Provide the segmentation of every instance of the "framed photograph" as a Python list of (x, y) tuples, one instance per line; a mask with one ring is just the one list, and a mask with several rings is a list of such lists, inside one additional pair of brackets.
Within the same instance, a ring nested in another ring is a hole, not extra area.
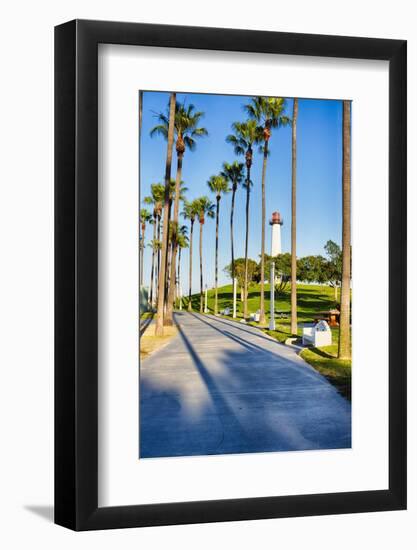
[(55, 28), (55, 523), (76, 530), (85, 530), (406, 509), (406, 41), (394, 40), (76, 20)]

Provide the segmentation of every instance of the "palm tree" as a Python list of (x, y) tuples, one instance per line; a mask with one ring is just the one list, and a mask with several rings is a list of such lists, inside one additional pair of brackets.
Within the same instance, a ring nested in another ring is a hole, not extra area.
[(207, 183), (210, 190), (212, 192), (216, 195), (216, 233), (215, 256), (215, 299), (214, 314), (217, 315), (218, 313), (218, 247), (219, 211), (220, 205), (221, 195), (228, 193), (230, 189), (227, 181), (222, 174), (218, 174), (210, 177), (209, 181)]
[(250, 103), (245, 105), (245, 109), (250, 118), (257, 122), (262, 133), (263, 139), (263, 145), (261, 149), (263, 156), (262, 183), (262, 221), (261, 244), (261, 269), (260, 292), (260, 324), (265, 325), (266, 321), (265, 314), (264, 291), (265, 267), (265, 223), (266, 219), (265, 202), (265, 185), (267, 162), (269, 151), (269, 143), (272, 128), (283, 126), (289, 123), (289, 118), (284, 115), (285, 105), (285, 98), (274, 98), (257, 96), (251, 99)]
[(292, 132), (292, 197), (291, 232), (291, 333), (296, 335), (298, 330), (297, 321), (297, 269), (296, 246), (296, 172), (297, 150), (297, 128), (298, 106), (298, 98), (294, 98), (293, 103)]
[(152, 217), (151, 213), (145, 208), (140, 209), (140, 223), (141, 227), (140, 242), (140, 286), (143, 286), (143, 260), (144, 256), (145, 238), (146, 224), (151, 223)]
[[(170, 98), (169, 113), (167, 135), (167, 153), (165, 171), (165, 185), (164, 208), (164, 218), (161, 256), (162, 266), (166, 266), (166, 262), (168, 247), (168, 236), (169, 224), (167, 223), (169, 212), (169, 191), (171, 176), (172, 153), (174, 138), (174, 129), (176, 105), (176, 93), (171, 93)], [(157, 313), (155, 331), (155, 336), (163, 336), (164, 332), (164, 301), (165, 279), (165, 269), (160, 269), (159, 273), (158, 288), (158, 296)]]
[(203, 271), (202, 256), (203, 234), (203, 226), (205, 222), (205, 217), (214, 218), (215, 214), (214, 212), (215, 206), (207, 196), (204, 196), (197, 199), (197, 203), (198, 215), (200, 227), (199, 253), (200, 261), (200, 313), (203, 313)]
[[(205, 115), (200, 111), (196, 111), (194, 105), (190, 104), (188, 105), (177, 103), (176, 105), (175, 124), (174, 122), (176, 140), (177, 166), (174, 206), (173, 224), (178, 225), (181, 175), (183, 159), (186, 148), (193, 152), (196, 147), (196, 138), (208, 135), (206, 128), (199, 126), (201, 118)], [(160, 134), (167, 139), (169, 118), (167, 114), (161, 113), (157, 115), (159, 124), (154, 127), (151, 131), (151, 136)], [(171, 252), (170, 280), (175, 282), (177, 244), (177, 232), (174, 228), (173, 235), (173, 240)], [(165, 324), (172, 324), (172, 316), (175, 293), (175, 285), (171, 285), (169, 289), (168, 296), (165, 320)]]
[(190, 220), (190, 231), (189, 246), (190, 250), (189, 255), (189, 283), (188, 306), (188, 311), (192, 312), (192, 302), (191, 298), (192, 288), (192, 271), (193, 249), (193, 229), (196, 217), (197, 217), (199, 212), (199, 208), (198, 199), (191, 202), (184, 201), (184, 206), (182, 216), (186, 219)]
[(188, 230), (187, 226), (184, 225), (179, 228), (179, 230), (177, 242), (179, 251), (178, 252), (177, 280), (178, 295), (179, 301), (179, 306), (181, 310), (182, 308), (181, 284), (181, 252), (183, 248), (187, 248), (189, 244), (189, 240), (187, 234)]
[[(175, 202), (176, 190), (176, 180), (171, 179), (170, 183), (169, 198), (168, 225), (169, 223), (169, 233), (168, 250), (165, 268), (166, 272), (165, 293), (165, 311), (164, 324), (168, 326), (172, 324), (167, 317), (167, 303), (168, 299), (169, 285), (171, 278), (171, 269), (170, 269), (174, 244), (174, 238), (176, 231), (177, 224), (171, 221), (171, 217), (172, 203)], [(180, 181), (179, 192), (179, 201), (184, 201), (185, 197), (185, 194), (188, 190), (183, 181)], [(172, 314), (171, 319), (172, 321)]]
[(232, 283), (235, 279), (234, 258), (234, 244), (233, 223), (234, 213), (235, 199), (235, 195), (239, 185), (241, 184), (244, 178), (243, 169), (243, 164), (236, 161), (231, 164), (227, 163), (223, 163), (223, 169), (221, 174), (227, 181), (231, 183), (232, 187), (232, 198), (231, 203), (230, 224), (231, 246), (231, 267)]
[(339, 359), (348, 359), (351, 357), (350, 334), (350, 306), (351, 252), (351, 101), (343, 101), (343, 150), (342, 195), (343, 204), (342, 225), (342, 271), (341, 294), (340, 317), (338, 356)]
[[(155, 282), (155, 287), (157, 291), (157, 283), (159, 276), (159, 267), (158, 262), (155, 267), (155, 263), (153, 260), (151, 269), (151, 283), (150, 288), (149, 303), (152, 308), (157, 300), (157, 292), (155, 297), (153, 296), (154, 280)], [(161, 241), (155, 238), (147, 245), (152, 249), (152, 257), (154, 261), (155, 256), (159, 256), (161, 249)]]
[(245, 155), (246, 167), (247, 172), (245, 185), (246, 191), (246, 207), (245, 212), (246, 216), (245, 249), (245, 265), (244, 288), (244, 319), (248, 318), (248, 251), (249, 229), (249, 212), (250, 190), (252, 184), (251, 179), (251, 168), (253, 161), (253, 146), (259, 142), (261, 137), (256, 120), (249, 120), (245, 122), (236, 122), (232, 124), (233, 134), (226, 136), (226, 141), (234, 146), (234, 151), (236, 155)]
[[(160, 231), (162, 211), (164, 199), (165, 191), (164, 185), (157, 183), (153, 183), (151, 186), (151, 196), (146, 196), (143, 200), (144, 203), (153, 206), (153, 221), (154, 219), (153, 241), (160, 241)], [(154, 301), (154, 273), (157, 272), (157, 280), (158, 280), (160, 265), (160, 248), (152, 247), (152, 256), (151, 279), (149, 299), (149, 302), (152, 307)], [(155, 259), (157, 259), (157, 268), (155, 271)]]

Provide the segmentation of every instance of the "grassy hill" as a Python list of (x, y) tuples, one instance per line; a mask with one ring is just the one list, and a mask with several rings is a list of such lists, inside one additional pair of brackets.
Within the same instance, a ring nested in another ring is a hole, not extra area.
[[(298, 319), (300, 323), (309, 322), (313, 321), (315, 315), (334, 307), (335, 303), (334, 296), (334, 290), (328, 286), (316, 285), (303, 285), (299, 284), (297, 287), (297, 299)], [(233, 305), (233, 291), (232, 284), (218, 288), (218, 303), (219, 311), (227, 307), (232, 309)], [(259, 309), (260, 301), (260, 285), (254, 285), (249, 288), (248, 305), (249, 313), (254, 313)], [(290, 292), (289, 287), (287, 291), (275, 297), (275, 310), (290, 315)], [(270, 285), (266, 283), (265, 288), (265, 305), (267, 317), (269, 320), (270, 302), (269, 297)], [(208, 291), (208, 308), (211, 314), (214, 312), (214, 288)], [(241, 302), (239, 292), (237, 304), (237, 311), (238, 321), (243, 317), (243, 302)], [(192, 298), (193, 309), (199, 312), (200, 294), (195, 294)], [(283, 319), (280, 323), (284, 326), (289, 325), (290, 321)], [(183, 301), (185, 307), (188, 303), (188, 299), (184, 298)]]
[[(332, 328), (333, 345), (322, 348), (309, 348), (302, 351), (300, 355), (311, 365), (333, 383), (344, 396), (350, 399), (351, 395), (351, 361), (342, 361), (337, 358), (339, 332), (338, 328)], [(302, 324), (313, 321), (315, 316), (334, 307), (335, 306), (334, 291), (331, 287), (320, 285), (306, 285), (298, 284), (297, 289), (298, 322), (299, 326), (298, 336), (302, 335)], [(276, 319), (276, 331), (262, 329), (280, 342), (284, 342), (288, 337), (292, 336), (290, 330), (290, 290), (288, 286), (288, 290), (275, 297), (275, 312), (287, 314), (288, 318)], [(233, 289), (231, 284), (218, 288), (218, 307), (219, 311), (229, 307), (232, 311), (233, 303)], [(250, 313), (254, 313), (259, 309), (260, 301), (260, 285), (254, 285), (249, 288), (248, 307)], [(265, 305), (268, 322), (269, 320), (270, 303), (269, 296), (270, 287), (268, 283), (265, 287)], [(214, 289), (209, 289), (208, 294), (208, 305), (209, 313), (214, 313)], [(237, 322), (243, 318), (243, 303), (238, 292), (237, 311)], [(192, 296), (193, 311), (199, 311), (200, 303), (200, 295), (196, 294)], [(183, 308), (188, 306), (188, 298), (183, 298)], [(252, 325), (257, 326), (253, 321)]]

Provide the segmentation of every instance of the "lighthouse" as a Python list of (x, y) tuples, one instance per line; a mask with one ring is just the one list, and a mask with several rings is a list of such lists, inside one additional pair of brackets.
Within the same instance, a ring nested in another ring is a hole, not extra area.
[(276, 211), (272, 213), (272, 217), (270, 221), (270, 225), (272, 226), (271, 241), (271, 256), (274, 257), (282, 253), (281, 244), (281, 227), (283, 224), (283, 220), (281, 217), (280, 213)]

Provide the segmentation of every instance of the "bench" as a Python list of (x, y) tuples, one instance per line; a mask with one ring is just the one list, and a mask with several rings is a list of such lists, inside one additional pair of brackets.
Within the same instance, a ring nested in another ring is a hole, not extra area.
[(312, 326), (303, 326), (303, 332), (302, 341), (303, 345), (310, 345), (316, 347), (328, 346), (332, 344), (332, 335), (331, 330), (327, 322), (321, 319), (316, 325)]

